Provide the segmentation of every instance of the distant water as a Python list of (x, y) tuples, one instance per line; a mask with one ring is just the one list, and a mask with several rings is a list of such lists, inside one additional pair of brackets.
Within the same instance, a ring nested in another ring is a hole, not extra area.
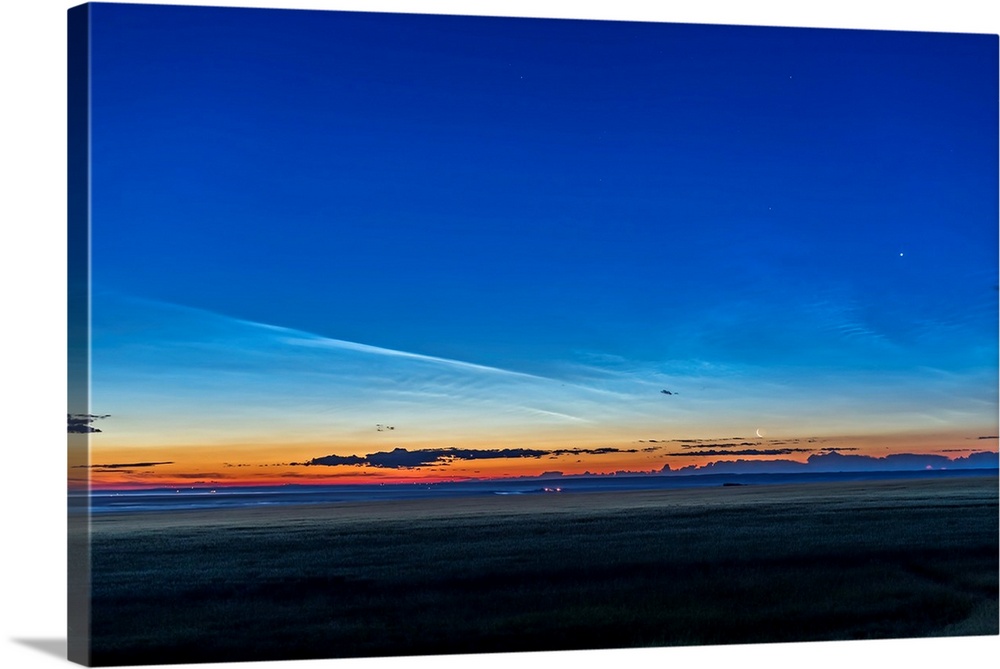
[[(101, 490), (90, 493), (90, 508), (93, 513), (131, 513), (243, 508), (373, 501), (475, 497), (499, 495), (571, 494), (585, 492), (612, 492), (740, 485), (759, 485), (815, 482), (908, 479), (930, 479), (998, 475), (997, 469), (823, 473), (719, 474), (676, 476), (627, 476), (573, 477), (527, 480), (498, 480), (440, 483), (364, 485), (204, 487), (134, 490)], [(86, 494), (70, 494), (70, 511), (81, 512), (85, 509)]]

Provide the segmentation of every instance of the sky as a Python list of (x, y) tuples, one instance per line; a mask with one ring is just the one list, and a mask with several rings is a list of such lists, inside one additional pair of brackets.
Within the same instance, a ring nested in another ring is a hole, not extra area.
[(71, 466), (69, 478), (104, 486), (417, 480), (674, 470), (730, 460), (804, 462), (835, 450), (874, 459), (907, 452), (958, 459), (997, 448), (997, 37), (986, 35), (140, 6), (92, 6), (92, 364), (90, 413), (71, 418), (70, 429), (88, 436), (89, 466)]

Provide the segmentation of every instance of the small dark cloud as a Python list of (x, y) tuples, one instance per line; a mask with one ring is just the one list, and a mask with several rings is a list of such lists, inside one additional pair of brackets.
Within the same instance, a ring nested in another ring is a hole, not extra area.
[(93, 421), (110, 417), (110, 414), (105, 415), (83, 414), (68, 414), (68, 433), (99, 433), (101, 430), (90, 425)]
[(977, 439), (982, 440), (996, 439), (1000, 438), (996, 435), (992, 435), (994, 436), (981, 436), (977, 437)]
[(639, 451), (636, 449), (621, 449), (613, 447), (602, 447), (595, 449), (582, 449), (578, 448), (574, 449), (563, 449), (552, 451), (552, 453), (559, 454), (584, 454), (599, 455), (613, 453), (635, 453)]
[(105, 470), (152, 467), (160, 465), (164, 465), (173, 464), (172, 460), (162, 462), (150, 462), (128, 463), (101, 464), (87, 465), (77, 465), (73, 468), (85, 468)]
[(359, 465), (364, 464), (364, 458), (357, 456), (344, 456), (328, 455), (305, 462), (293, 462), (288, 464), (294, 466), (303, 465), (307, 466), (312, 465), (325, 465), (329, 466), (342, 465)]

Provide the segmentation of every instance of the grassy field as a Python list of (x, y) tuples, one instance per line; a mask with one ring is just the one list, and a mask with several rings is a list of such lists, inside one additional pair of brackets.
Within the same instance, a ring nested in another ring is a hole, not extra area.
[(731, 487), (620, 493), (565, 494), (351, 504), (214, 513), (196, 512), (97, 517), (93, 524), (93, 663), (105, 665), (481, 652), (998, 634), (998, 483), (995, 478)]

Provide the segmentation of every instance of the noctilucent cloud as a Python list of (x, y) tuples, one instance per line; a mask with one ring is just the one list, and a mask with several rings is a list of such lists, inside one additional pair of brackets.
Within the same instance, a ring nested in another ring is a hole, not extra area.
[[(92, 414), (93, 480), (107, 484), (440, 478), (657, 470), (734, 458), (685, 454), (684, 440), (744, 439), (746, 459), (771, 459), (782, 441), (795, 461), (836, 448), (879, 457), (893, 453), (967, 454), (997, 449), (997, 36), (98, 4), (92, 6)], [(416, 466), (377, 467), (391, 455)]]

